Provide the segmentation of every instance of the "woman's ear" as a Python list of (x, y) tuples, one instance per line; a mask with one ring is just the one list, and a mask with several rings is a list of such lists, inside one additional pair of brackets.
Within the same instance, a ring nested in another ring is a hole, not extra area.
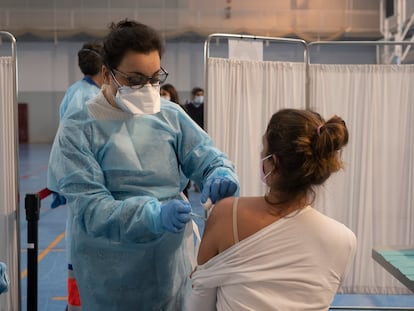
[(104, 65), (102, 65), (101, 72), (102, 70), (102, 75), (104, 83), (105, 84), (109, 84), (110, 80), (109, 74), (110, 75), (108, 68)]
[(276, 173), (279, 169), (279, 158), (274, 154), (272, 154), (272, 159), (274, 166), (274, 171), (276, 171)]

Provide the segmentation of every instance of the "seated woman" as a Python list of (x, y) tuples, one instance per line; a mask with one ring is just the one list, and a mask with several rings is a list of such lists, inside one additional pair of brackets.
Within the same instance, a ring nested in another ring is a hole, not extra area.
[(259, 197), (229, 197), (217, 203), (206, 224), (203, 238), (198, 252), (198, 266), (191, 276), (193, 289), (187, 309), (200, 311), (205, 310), (327, 310), (333, 299), (353, 259), (356, 249), (356, 238), (353, 232), (344, 225), (322, 214), (311, 207), (315, 197), (314, 186), (323, 184), (331, 174), (339, 170), (342, 166), (340, 151), (348, 142), (348, 132), (344, 121), (337, 115), (326, 121), (317, 113), (307, 110), (284, 109), (274, 114), (270, 120), (263, 138), (262, 158), (260, 167), (262, 180), (268, 187), (267, 194)]

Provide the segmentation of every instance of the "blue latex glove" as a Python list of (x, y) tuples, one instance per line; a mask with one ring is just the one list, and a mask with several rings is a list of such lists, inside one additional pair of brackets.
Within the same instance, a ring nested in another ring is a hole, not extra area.
[(184, 229), (186, 224), (191, 218), (190, 214), (191, 210), (191, 207), (189, 203), (181, 200), (174, 199), (165, 203), (161, 205), (161, 221), (162, 225), (166, 230), (174, 233), (179, 232)]
[(51, 207), (52, 209), (62, 205), (66, 204), (66, 200), (64, 196), (59, 195), (57, 192), (53, 192), (53, 200), (51, 204)]
[(6, 270), (7, 268), (6, 264), (5, 264), (2, 262), (0, 262), (0, 294), (1, 294), (8, 291), (9, 283), (9, 281)]
[(211, 201), (214, 205), (218, 201), (222, 199), (233, 195), (236, 193), (238, 186), (234, 181), (225, 177), (220, 176), (209, 179), (204, 186), (201, 195), (200, 200), (202, 204), (206, 203), (206, 202), (209, 197)]

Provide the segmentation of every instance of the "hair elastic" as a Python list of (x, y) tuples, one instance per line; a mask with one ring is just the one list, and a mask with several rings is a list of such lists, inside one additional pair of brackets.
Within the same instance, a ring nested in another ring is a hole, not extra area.
[(323, 126), (324, 125), (321, 125), (317, 127), (317, 134), (319, 138), (320, 136), (320, 131)]

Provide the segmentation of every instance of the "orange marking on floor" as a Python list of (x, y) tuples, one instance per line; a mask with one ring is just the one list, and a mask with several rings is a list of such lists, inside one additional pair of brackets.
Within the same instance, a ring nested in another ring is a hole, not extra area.
[[(60, 233), (57, 238), (49, 244), (47, 248), (43, 250), (43, 251), (38, 257), (38, 262), (40, 262), (55, 246), (62, 240), (65, 235), (65, 232)], [(26, 269), (22, 271), (21, 275), (21, 279), (22, 279), (27, 276), (27, 267)]]
[(52, 297), (51, 299), (55, 301), (62, 301), (67, 300), (67, 299), (66, 295), (65, 297), (58, 296), (56, 297)]

